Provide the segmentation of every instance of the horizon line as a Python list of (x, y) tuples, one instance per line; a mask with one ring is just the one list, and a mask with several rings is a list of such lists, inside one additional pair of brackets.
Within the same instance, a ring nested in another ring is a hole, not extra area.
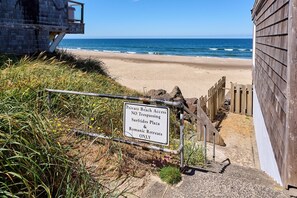
[(63, 38), (66, 39), (253, 39), (253, 37), (190, 37), (192, 38), (186, 37), (84, 37), (80, 38)]

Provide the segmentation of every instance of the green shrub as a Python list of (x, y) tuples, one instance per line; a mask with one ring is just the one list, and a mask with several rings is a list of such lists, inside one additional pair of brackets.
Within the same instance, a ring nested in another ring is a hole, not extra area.
[(159, 174), (162, 181), (163, 181), (169, 184), (175, 184), (181, 181), (182, 177), (181, 179), (181, 174), (179, 169), (175, 167), (169, 166), (168, 167), (164, 167), (160, 170), (160, 174)]

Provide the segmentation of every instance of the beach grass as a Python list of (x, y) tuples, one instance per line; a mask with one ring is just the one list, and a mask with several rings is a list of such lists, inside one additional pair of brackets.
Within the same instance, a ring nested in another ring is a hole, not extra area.
[[(65, 134), (69, 134), (74, 128), (96, 133), (103, 133), (111, 137), (122, 137), (123, 105), (124, 101), (82, 96), (57, 94), (51, 94), (51, 104), (48, 103), (48, 94), (44, 88), (122, 95), (138, 96), (142, 94), (124, 87), (108, 76), (103, 62), (90, 59), (81, 59), (63, 52), (59, 52), (55, 54), (48, 54), (42, 53), (35, 56), (25, 56), (21, 57), (0, 55), (0, 164), (0, 196), (11, 197), (60, 197), (91, 197), (120, 195), (128, 189), (116, 190), (118, 186), (110, 188), (103, 185), (102, 174), (115, 175), (115, 182), (125, 171), (135, 173), (135, 166), (139, 166), (138, 162), (132, 162), (131, 170), (126, 170), (129, 165), (127, 158), (132, 155), (128, 149), (115, 143), (101, 142), (101, 146), (95, 144), (95, 140), (85, 142), (85, 147), (81, 146), (84, 139), (74, 138), (64, 138)], [(87, 152), (95, 150), (97, 154), (101, 152), (105, 159), (100, 158), (102, 166), (95, 173), (86, 166), (86, 155), (82, 156), (81, 148)], [(171, 112), (170, 141), (178, 138), (178, 124), (174, 111)], [(145, 163), (153, 163), (156, 155), (152, 157), (148, 156), (146, 160), (140, 159)], [(136, 155), (144, 155), (136, 150)], [(100, 146), (101, 151), (97, 152)]]
[(71, 146), (64, 146), (59, 141), (60, 134), (75, 126), (70, 123), (64, 124), (64, 120), (83, 120), (83, 125), (88, 128), (100, 121), (102, 126), (112, 132), (120, 125), (117, 123), (122, 101), (109, 101), (83, 97), (68, 97), (60, 95), (53, 96), (53, 101), (50, 113), (46, 98), (45, 88), (61, 89), (102, 93), (115, 93), (135, 95), (136, 93), (118, 84), (106, 74), (102, 62), (78, 59), (62, 53), (50, 57), (45, 54), (31, 57), (0, 56), (0, 183), (0, 196), (9, 197), (95, 197), (107, 195), (113, 190), (104, 189), (98, 181), (94, 179), (85, 166), (79, 159), (74, 156), (69, 157), (67, 153), (71, 150)]

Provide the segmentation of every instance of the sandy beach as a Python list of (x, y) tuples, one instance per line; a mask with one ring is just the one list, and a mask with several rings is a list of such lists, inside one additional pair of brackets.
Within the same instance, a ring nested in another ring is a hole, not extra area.
[(92, 58), (103, 61), (110, 75), (118, 82), (123, 85), (141, 92), (150, 90), (151, 89), (164, 89), (169, 92), (173, 89), (174, 86), (179, 86), (182, 92), (185, 97), (199, 97), (207, 94), (208, 89), (216, 83), (222, 76), (226, 76), (227, 82), (227, 87), (230, 87), (230, 82), (236, 82), (242, 84), (252, 84), (252, 61), (243, 59), (220, 58), (198, 57), (176, 56), (154, 55), (131, 54), (99, 52), (83, 50), (69, 50), (69, 52), (84, 58)]

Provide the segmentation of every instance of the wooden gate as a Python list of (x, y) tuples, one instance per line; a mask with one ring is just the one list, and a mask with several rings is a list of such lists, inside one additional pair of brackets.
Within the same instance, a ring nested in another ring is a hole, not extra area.
[(253, 112), (252, 113), (253, 103), (253, 90), (252, 85), (243, 85), (235, 83), (231, 83), (231, 106), (230, 111), (234, 113), (241, 114), (249, 116), (252, 116)]

